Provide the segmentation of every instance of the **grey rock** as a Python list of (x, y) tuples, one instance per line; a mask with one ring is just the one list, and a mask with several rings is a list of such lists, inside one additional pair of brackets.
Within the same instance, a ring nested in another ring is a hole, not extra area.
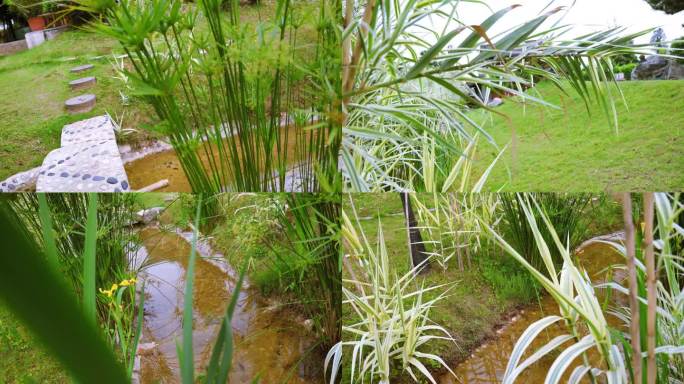
[(667, 59), (659, 56), (649, 56), (643, 61), (632, 71), (632, 80), (671, 80), (684, 79), (684, 66), (676, 61), (671, 59)]
[(152, 207), (152, 208), (140, 210), (141, 211), (136, 212), (135, 216), (138, 223), (148, 224), (157, 219), (158, 216), (164, 211), (165, 207)]

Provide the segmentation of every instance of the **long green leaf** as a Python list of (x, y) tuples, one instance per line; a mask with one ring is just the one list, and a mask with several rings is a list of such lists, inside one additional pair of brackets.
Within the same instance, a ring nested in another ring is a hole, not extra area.
[(97, 319), (96, 300), (96, 248), (98, 232), (97, 216), (98, 202), (98, 197), (96, 193), (88, 193), (88, 199), (87, 218), (85, 232), (85, 244), (83, 258), (83, 309), (86, 316), (92, 324), (96, 324)]

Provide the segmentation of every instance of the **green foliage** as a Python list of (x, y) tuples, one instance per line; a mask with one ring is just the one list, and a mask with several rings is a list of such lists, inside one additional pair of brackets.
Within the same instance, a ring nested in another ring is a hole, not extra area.
[(285, 293), (290, 283), (281, 280), (277, 269), (270, 267), (273, 260), (277, 259), (276, 253), (287, 253), (286, 249), (282, 246), (283, 234), (278, 222), (281, 211), (285, 208), (285, 195), (277, 194), (236, 194), (223, 196), (220, 203), (222, 214), (225, 219), (212, 232), (216, 242), (221, 248), (227, 250), (226, 257), (232, 265), (241, 265), (247, 257), (251, 259), (250, 266), (248, 272), (251, 282), (264, 294)]
[(680, 57), (676, 59), (678, 63), (683, 64), (684, 64), (684, 36), (681, 37), (672, 42), (670, 47), (672, 51), (671, 54), (675, 55)]
[(39, 15), (50, 11), (52, 7), (52, 3), (48, 1), (36, 0), (2, 0), (9, 8), (11, 12), (19, 16), (27, 18), (34, 17)]
[(629, 64), (624, 64), (615, 66), (613, 70), (614, 75), (615, 74), (619, 73), (623, 73), (625, 77), (625, 79), (630, 80), (631, 80), (631, 76), (632, 72), (636, 67), (639, 64), (635, 63), (627, 63)]
[[(99, 202), (96, 213), (97, 227), (97, 237), (91, 245), (95, 247), (94, 254), (97, 254), (95, 287), (108, 287), (128, 272), (127, 251), (137, 242), (132, 229), (128, 224), (131, 219), (131, 210), (134, 200), (132, 196), (124, 194), (103, 194), (99, 196)], [(89, 203), (87, 194), (43, 194), (46, 199), (53, 225), (54, 238), (61, 271), (71, 284), (75, 292), (82, 296), (84, 256), (87, 248), (87, 229), (94, 235), (93, 228), (87, 228)], [(40, 217), (39, 199), (38, 194), (18, 194), (9, 202), (31, 233), (44, 234)], [(44, 245), (51, 243), (42, 241)]]
[[(573, 249), (584, 236), (586, 228), (581, 225), (581, 218), (592, 196), (588, 194), (541, 193), (532, 194), (542, 210), (534, 210), (534, 216), (539, 226), (539, 231), (546, 242), (551, 242), (553, 234), (548, 227), (542, 225), (542, 212), (546, 215), (560, 238), (568, 242), (568, 246)], [(535, 269), (544, 271), (544, 262), (537, 249), (536, 232), (528, 224), (525, 210), (521, 207), (519, 194), (504, 193), (500, 195), (503, 218), (503, 223), (499, 226), (504, 238), (518, 250)], [(554, 264), (557, 268), (563, 263), (562, 256), (560, 249), (552, 248), (551, 253)]]
[(280, 211), (279, 222), (283, 229), (286, 253), (275, 252), (275, 258), (271, 259), (270, 269), (278, 274), (278, 279), (297, 296), (308, 317), (313, 320), (315, 329), (322, 346), (326, 350), (341, 339), (341, 313), (342, 293), (341, 289), (342, 255), (340, 244), (340, 218), (341, 202), (339, 194), (305, 194), (298, 193), (287, 195), (287, 210)]
[[(466, 114), (472, 105), (491, 112), (486, 100), (470, 91), (464, 84), (475, 84), (490, 94), (516, 95), (528, 102), (552, 108), (556, 107), (534, 94), (520, 91), (536, 85), (527, 79), (547, 80), (564, 91), (571, 89), (579, 95), (587, 109), (595, 105), (616, 130), (618, 125), (615, 103), (617, 93), (610, 88), (613, 79), (606, 74), (611, 57), (633, 52), (644, 46), (627, 46), (630, 41), (649, 31), (623, 36), (624, 29), (618, 27), (585, 35), (572, 40), (561, 37), (557, 30), (545, 32), (541, 27), (562, 8), (549, 10), (530, 20), (522, 22), (506, 32), (490, 38), (488, 31), (518, 5), (500, 9), (476, 26), (470, 26), (460, 19), (459, 2), (377, 2), (354, 1), (349, 4), (358, 9), (345, 24), (343, 54), (350, 66), (343, 71), (346, 116), (341, 154), (342, 172), (346, 190), (362, 192), (371, 190), (460, 191), (479, 190), (502, 153), (502, 148), (483, 125)], [(469, 163), (478, 136), (490, 144), (498, 156), (473, 172)], [(443, 20), (443, 28), (424, 30), (427, 34), (418, 39), (413, 28), (433, 15)], [(460, 177), (472, 174), (476, 176), (467, 183), (454, 183), (448, 174)], [(463, 37), (459, 46), (447, 49), (448, 43)], [(582, 71), (587, 73), (588, 82), (583, 80)], [(547, 36), (541, 43), (538, 36)]]
[(519, 303), (529, 303), (538, 298), (541, 288), (540, 284), (526, 271), (518, 264), (510, 258), (495, 257), (491, 255), (477, 258), (479, 270), (486, 282), (491, 286), (498, 298)]
[(674, 14), (679, 12), (684, 9), (684, 0), (646, 0), (653, 9), (658, 10), (664, 11), (668, 14)]

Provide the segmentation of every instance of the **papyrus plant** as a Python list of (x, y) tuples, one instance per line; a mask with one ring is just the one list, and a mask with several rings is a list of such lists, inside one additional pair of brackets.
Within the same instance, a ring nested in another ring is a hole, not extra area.
[(432, 322), (429, 317), (431, 308), (445, 296), (446, 291), (439, 293), (431, 299), (426, 299), (426, 294), (444, 288), (443, 285), (428, 287), (416, 282), (416, 272), (422, 265), (417, 266), (402, 276), (398, 276), (390, 264), (382, 230), (382, 224), (378, 223), (377, 248), (372, 247), (363, 232), (352, 227), (349, 219), (343, 210), (343, 236), (350, 252), (346, 265), (348, 277), (343, 279), (344, 305), (350, 306), (355, 317), (355, 323), (343, 326), (343, 340), (332, 347), (325, 359), (325, 370), (331, 372), (330, 382), (334, 383), (339, 374), (343, 350), (351, 349), (351, 372), (348, 383), (369, 381), (390, 384), (391, 370), (395, 367), (418, 383), (420, 376), (436, 384), (435, 379), (424, 364), (428, 361), (436, 362), (451, 372), (450, 368), (439, 356), (421, 351), (421, 347), (432, 340), (439, 339), (452, 340), (446, 329)]
[[(581, 361), (570, 373), (570, 382), (577, 383), (588, 374), (593, 381), (603, 376), (609, 384), (628, 383), (628, 377), (623, 354), (608, 322), (587, 273), (573, 262), (568, 239), (562, 242), (546, 214), (536, 202), (532, 195), (518, 194), (517, 199), (532, 233), (545, 270), (540, 271), (533, 266), (497, 232), (488, 225), (484, 226), (495, 241), (528, 271), (557, 302), (559, 314), (545, 317), (530, 325), (517, 341), (511, 354), (503, 379), (503, 383), (514, 383), (517, 377), (527, 368), (543, 357), (552, 354), (557, 354), (545, 378), (545, 383), (550, 384), (560, 383), (563, 376), (576, 361)], [(559, 322), (566, 327), (567, 333), (556, 337), (523, 359), (532, 342), (548, 327)], [(539, 228), (536, 216), (541, 218), (553, 240), (552, 245), (546, 242)], [(559, 271), (552, 257), (551, 247), (556, 247), (562, 258), (562, 267)], [(594, 350), (599, 358), (590, 360), (587, 356), (588, 350)]]
[(461, 3), (484, 3), (476, 0), (452, 1), (404, 1), (344, 0), (343, 63), (343, 112), (345, 117), (341, 152), (344, 187), (350, 191), (387, 190), (458, 190), (459, 184), (446, 182), (460, 156), (469, 158), (466, 150), (478, 134), (490, 144), (497, 145), (484, 128), (467, 114), (472, 106), (489, 110), (487, 101), (468, 87), (476, 87), (485, 92), (518, 96), (524, 101), (555, 107), (525, 91), (539, 81), (547, 79), (564, 90), (573, 89), (585, 102), (599, 105), (613, 125), (617, 125), (614, 102), (620, 95), (618, 88), (611, 89), (611, 56), (641, 49), (629, 43), (636, 37), (649, 31), (621, 36), (625, 29), (615, 28), (569, 39), (564, 36), (572, 28), (557, 23), (545, 28), (545, 23), (561, 11), (562, 7), (552, 9), (550, 4), (534, 19), (522, 22), (497, 35), (490, 35), (490, 30), (519, 5), (514, 5), (497, 11), (477, 25), (468, 25), (458, 16)]
[[(133, 70), (126, 74), (138, 94), (150, 103), (162, 122), (161, 126), (174, 148), (193, 191), (211, 193), (227, 190), (248, 191), (281, 191), (287, 189), (314, 191), (339, 188), (337, 157), (340, 137), (339, 110), (339, 32), (337, 28), (340, 5), (335, 1), (321, 0), (316, 7), (306, 3), (295, 3), (289, 0), (277, 0), (275, 13), (271, 19), (241, 24), (239, 1), (201, 0), (194, 4), (184, 4), (179, 0), (122, 0), (107, 13), (106, 23), (95, 25), (96, 30), (118, 40), (127, 54)], [(300, 30), (305, 16), (306, 26), (315, 30), (315, 41), (302, 41)], [(299, 181), (288, 182), (288, 177)]]

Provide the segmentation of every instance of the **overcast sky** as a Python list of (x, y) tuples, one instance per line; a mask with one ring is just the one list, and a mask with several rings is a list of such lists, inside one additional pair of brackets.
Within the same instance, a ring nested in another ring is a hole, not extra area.
[[(575, 4), (567, 13), (563, 19), (563, 24), (571, 24), (576, 26), (568, 36), (579, 35), (617, 25), (629, 27), (629, 32), (634, 32), (652, 27), (662, 26), (669, 40), (679, 37), (684, 35), (684, 10), (675, 15), (668, 15), (660, 11), (654, 11), (645, 0), (576, 0)], [(534, 18), (551, 0), (483, 0), (495, 11), (513, 4), (519, 4), (523, 6), (513, 10), (500, 21), (499, 27), (494, 29), (491, 34), (510, 28), (521, 22)], [(482, 5), (463, 2), (458, 6), (459, 18), (468, 24), (479, 24), (492, 12)], [(573, 0), (555, 0), (552, 7), (561, 6), (569, 6), (573, 4)], [(648, 42), (650, 35), (636, 41), (640, 43)]]

